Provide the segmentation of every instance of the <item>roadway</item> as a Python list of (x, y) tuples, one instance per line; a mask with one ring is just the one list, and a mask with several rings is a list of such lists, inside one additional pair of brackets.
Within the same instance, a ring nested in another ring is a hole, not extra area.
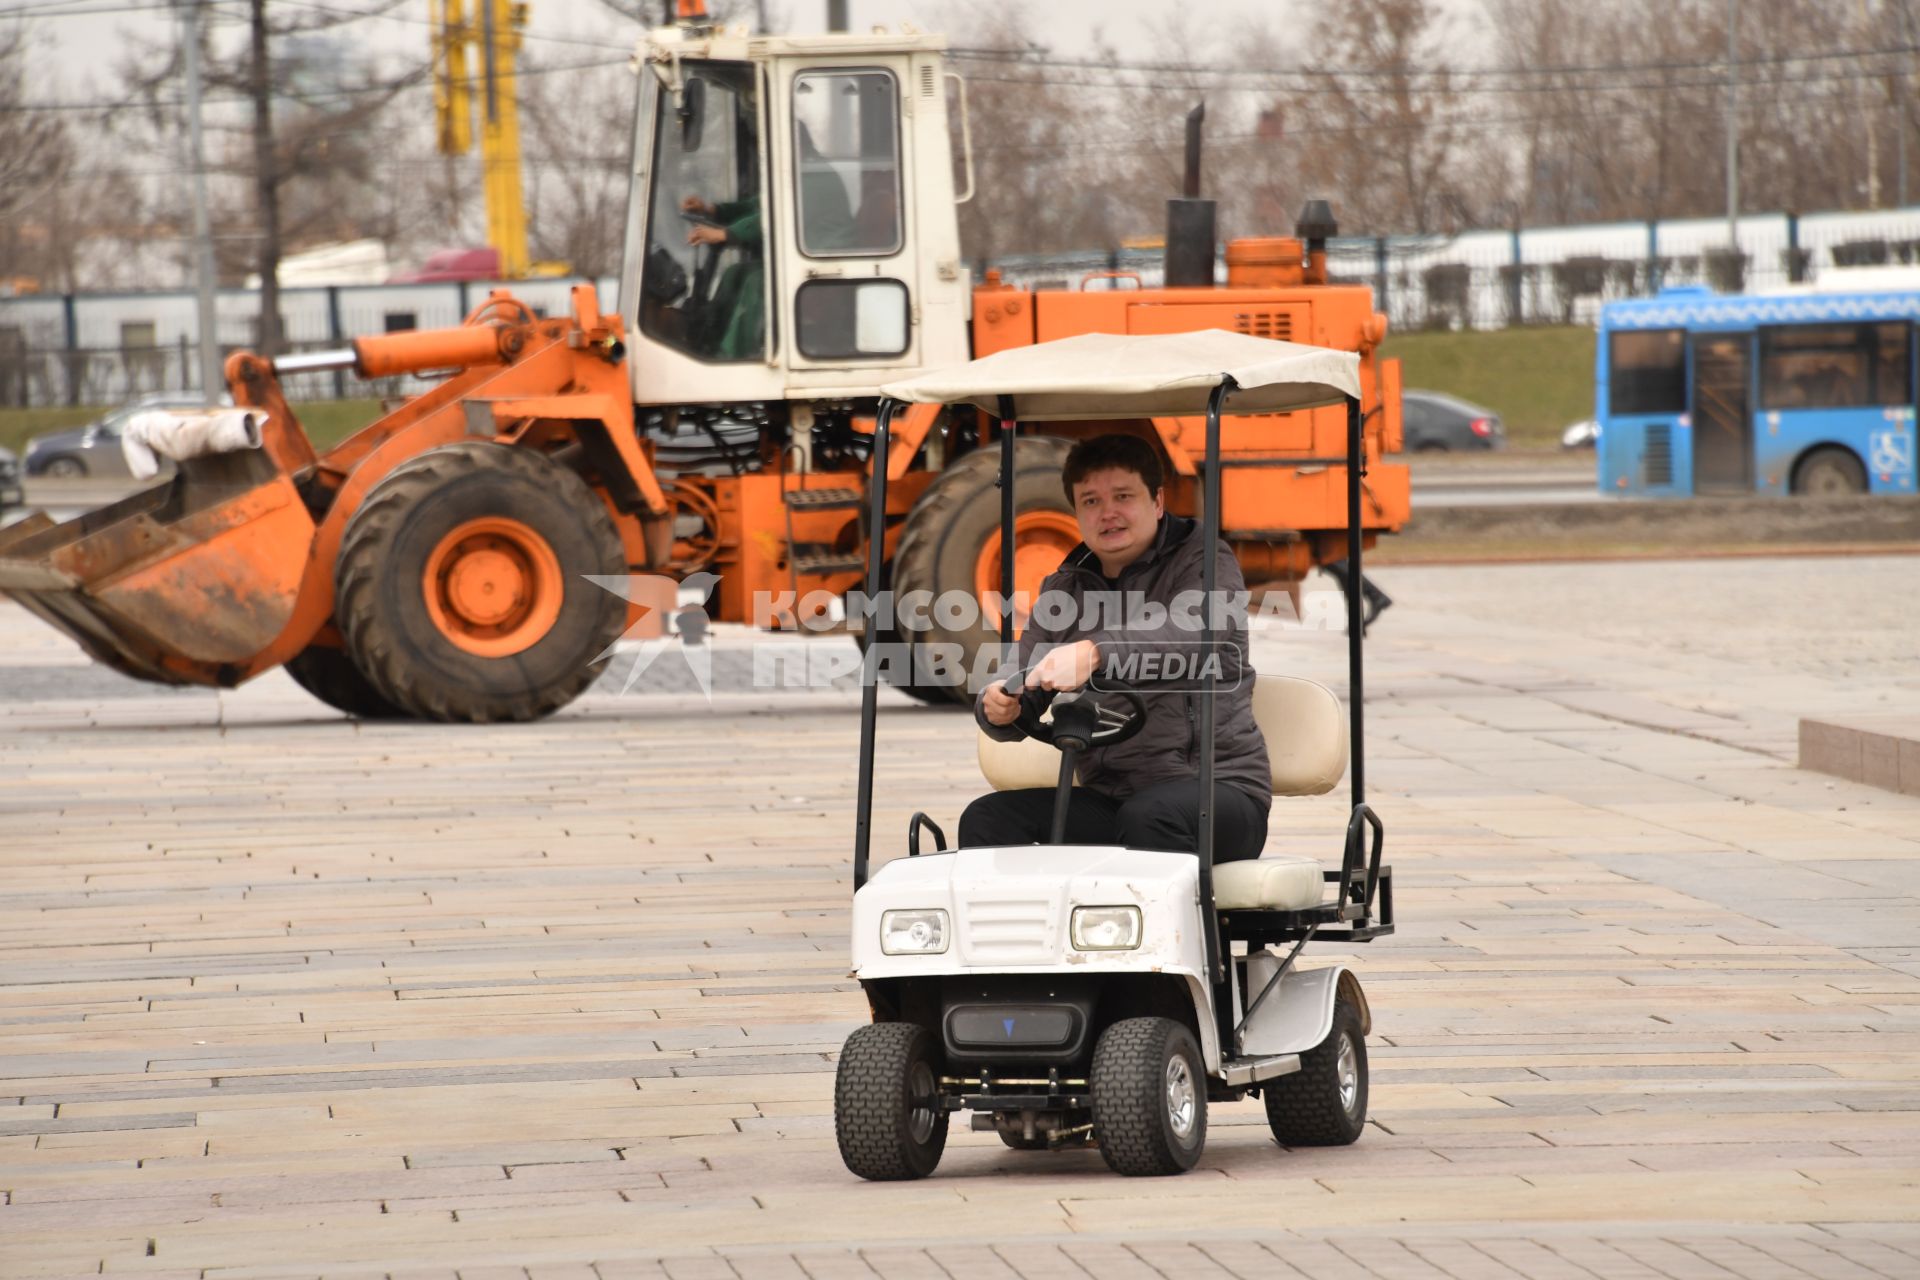
[[(623, 672), (539, 724), (458, 726), (346, 721), (275, 672), (234, 691), (174, 691), (113, 677), (17, 607), (0, 602), (0, 666), (18, 677), (0, 719), (0, 1277), (214, 1280), (831, 1278), (1512, 1280), (1521, 1277), (1898, 1277), (1920, 1275), (1920, 800), (1796, 768), (1798, 718), (1875, 713), (1920, 687), (1910, 560), (1857, 556), (1801, 561), (1521, 566), (1379, 569), (1398, 605), (1369, 636), (1369, 797), (1386, 822), (1401, 928), (1366, 948), (1311, 947), (1306, 962), (1356, 964), (1371, 1001), (1372, 1122), (1351, 1148), (1281, 1150), (1254, 1101), (1213, 1106), (1202, 1164), (1177, 1180), (1117, 1179), (1093, 1150), (1023, 1154), (956, 1123), (939, 1173), (922, 1183), (860, 1184), (841, 1168), (831, 1122), (840, 1041), (870, 1014), (846, 967), (857, 697), (849, 687), (784, 688), (756, 679), (755, 649), (788, 641), (715, 627), (715, 687), (622, 691)], [(886, 693), (877, 792), (878, 847), (893, 853), (915, 808), (948, 822), (981, 786), (968, 719)], [(1345, 636), (1260, 623), (1256, 663), (1344, 687)], [(1272, 851), (1336, 855), (1346, 788), (1275, 805)]]
[[(1412, 458), (1414, 507), (1527, 506), (1598, 502), (1602, 499), (1595, 486), (1592, 454), (1512, 453), (1511, 454)], [(44, 509), (58, 520), (66, 520), (127, 495), (136, 486), (126, 479), (93, 478), (78, 480), (30, 479), (27, 483), (27, 506), (0, 513), (0, 525), (10, 524), (34, 509)]]

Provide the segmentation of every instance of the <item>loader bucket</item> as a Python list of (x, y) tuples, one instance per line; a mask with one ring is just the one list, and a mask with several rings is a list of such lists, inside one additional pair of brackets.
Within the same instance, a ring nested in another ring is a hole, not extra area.
[(293, 614), (315, 525), (291, 478), (279, 471), (262, 450), (201, 457), (182, 464), (172, 480), (61, 524), (40, 513), (0, 532), (0, 591), (78, 642), (90, 656), (130, 676), (160, 683), (232, 686), (254, 673), (247, 663), (277, 638)]

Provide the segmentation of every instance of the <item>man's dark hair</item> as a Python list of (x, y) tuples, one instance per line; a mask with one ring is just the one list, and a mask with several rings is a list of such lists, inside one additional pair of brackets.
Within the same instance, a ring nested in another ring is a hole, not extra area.
[(1063, 465), (1062, 475), (1063, 487), (1070, 504), (1074, 499), (1074, 488), (1090, 474), (1109, 469), (1123, 469), (1137, 474), (1147, 486), (1149, 497), (1158, 496), (1164, 481), (1158, 451), (1138, 435), (1111, 433), (1082, 440), (1072, 447)]

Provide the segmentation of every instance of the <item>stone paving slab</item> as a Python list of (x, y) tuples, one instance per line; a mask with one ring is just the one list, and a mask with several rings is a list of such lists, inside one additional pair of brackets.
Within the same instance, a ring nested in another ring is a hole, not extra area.
[[(1282, 1151), (1255, 1104), (1215, 1107), (1206, 1159), (1186, 1178), (1115, 1179), (1091, 1151), (1026, 1155), (956, 1128), (939, 1174), (917, 1185), (863, 1185), (840, 1167), (830, 1121), (837, 1044), (866, 1012), (845, 971), (856, 702), (850, 690), (753, 689), (752, 635), (717, 628), (713, 702), (661, 672), (628, 695), (609, 682), (546, 723), (462, 728), (348, 723), (275, 674), (237, 691), (176, 693), (117, 680), (10, 605), (0, 610), (0, 1113), (0, 1276), (387, 1277), (1255, 1277), (1915, 1277), (1920, 1261), (1920, 801), (1796, 768), (1800, 718), (1869, 716), (1920, 703), (1919, 603), (1885, 584), (1910, 561), (1835, 559), (1809, 575), (1805, 562), (1382, 570), (1396, 604), (1369, 640), (1369, 776), (1396, 870), (1399, 934), (1347, 952), (1376, 1014), (1371, 1126), (1353, 1148)], [(916, 807), (948, 823), (979, 785), (966, 718), (886, 695), (877, 830), (898, 833)], [(1256, 662), (1344, 687), (1344, 636), (1274, 628), (1256, 635)], [(1277, 808), (1270, 850), (1333, 856), (1347, 802), (1340, 792)]]

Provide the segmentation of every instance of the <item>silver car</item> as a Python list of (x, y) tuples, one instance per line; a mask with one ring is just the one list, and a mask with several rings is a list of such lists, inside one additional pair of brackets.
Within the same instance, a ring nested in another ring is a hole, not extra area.
[(192, 392), (162, 392), (146, 395), (83, 426), (42, 434), (29, 440), (23, 466), (28, 477), (70, 478), (131, 476), (121, 448), (121, 433), (126, 422), (137, 413), (155, 409), (206, 408), (206, 399)]
[(10, 449), (0, 446), (0, 513), (24, 504), (24, 491), (21, 481), (20, 460)]

